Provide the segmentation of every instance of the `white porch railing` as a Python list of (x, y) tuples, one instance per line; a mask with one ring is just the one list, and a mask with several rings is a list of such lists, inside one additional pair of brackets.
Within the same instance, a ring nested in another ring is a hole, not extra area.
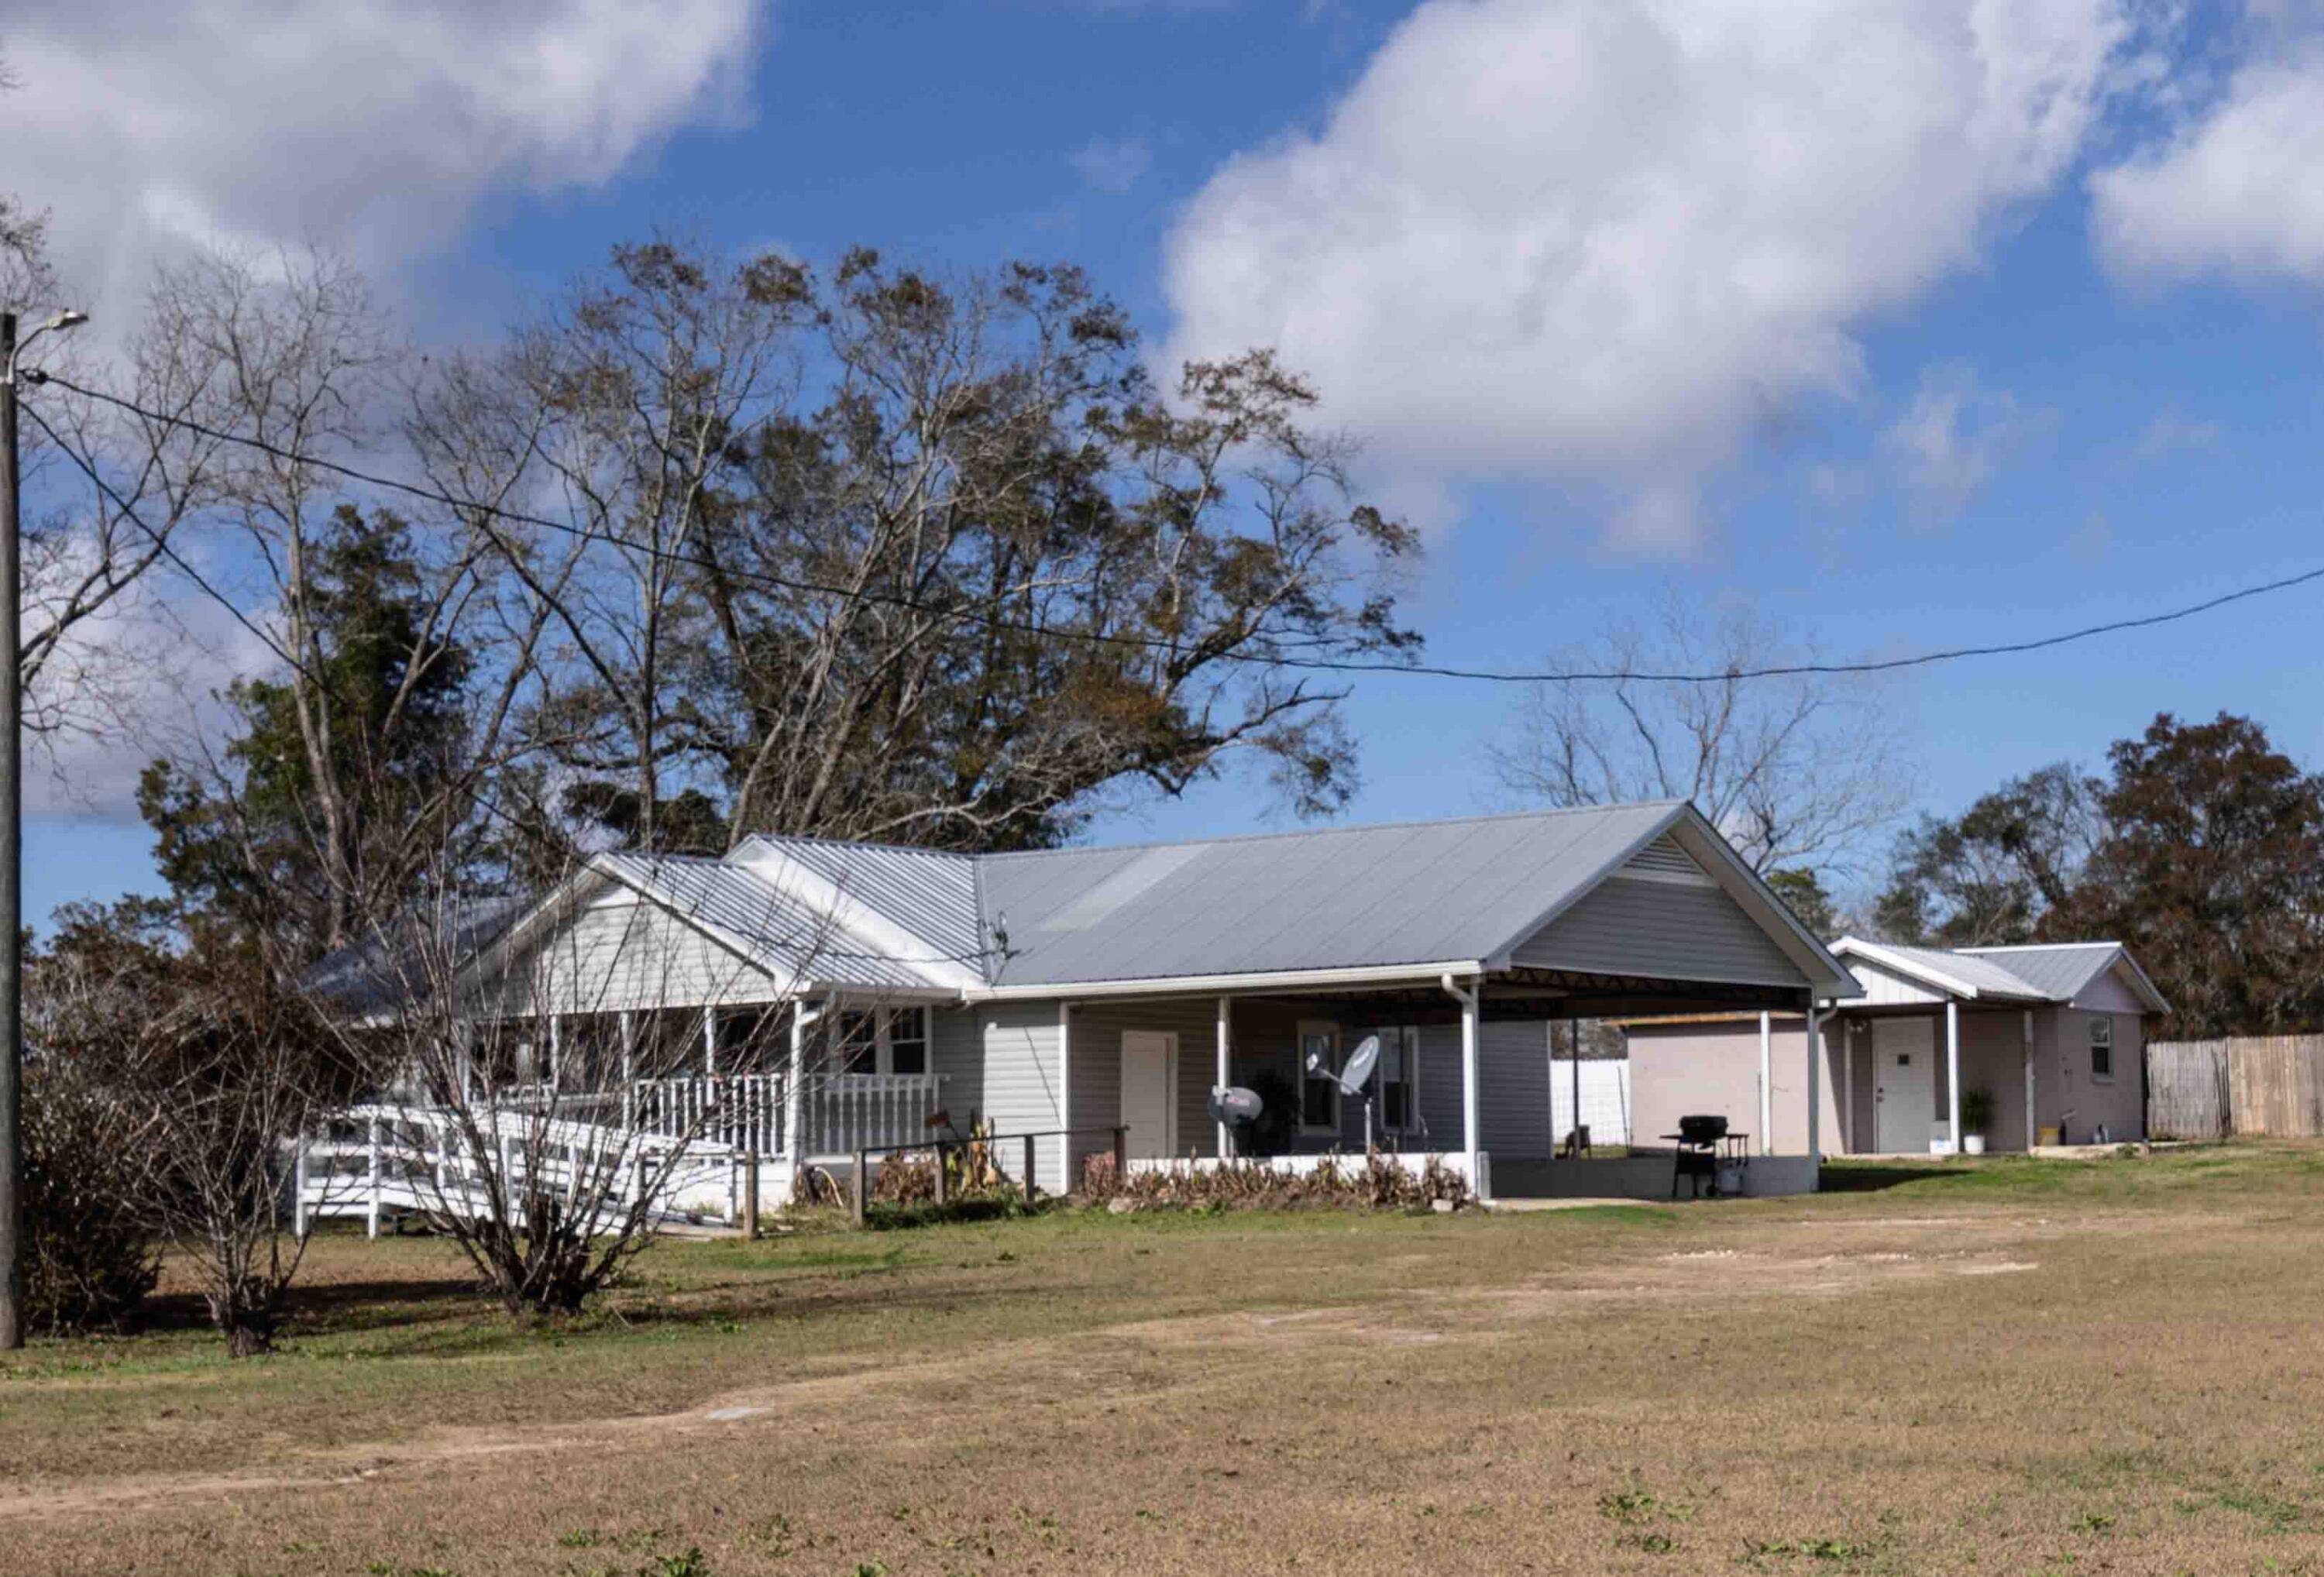
[(723, 1076), (638, 1080), (634, 1087), (635, 1122), (642, 1133), (666, 1139), (705, 1139), (744, 1154), (777, 1158), (784, 1155), (785, 1076), (776, 1073)]
[(807, 1085), (802, 1104), (803, 1153), (811, 1156), (842, 1156), (853, 1150), (916, 1144), (931, 1136), (927, 1120), (942, 1108), (943, 1074), (840, 1074)]

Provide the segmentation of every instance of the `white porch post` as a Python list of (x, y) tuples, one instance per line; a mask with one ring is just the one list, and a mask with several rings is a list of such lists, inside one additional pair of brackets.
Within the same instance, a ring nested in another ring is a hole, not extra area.
[(2034, 1017), (2031, 1010), (2023, 1012), (2021, 1030), (2024, 1120), (2024, 1148), (2029, 1154), (2035, 1148), (2038, 1138), (2036, 1103), (2036, 1084)]
[(1807, 1152), (1812, 1163), (1820, 1167), (1822, 1152), (1821, 1145), (1821, 1052), (1816, 999), (1812, 989), (1808, 994), (1805, 1024), (1806, 1033)]
[[(1215, 1087), (1222, 1091), (1231, 1086), (1231, 1002), (1229, 997), (1222, 995), (1217, 999), (1215, 1037)], [(1228, 1125), (1222, 1120), (1217, 1124), (1215, 1154), (1222, 1161), (1227, 1157), (1230, 1146)]]
[(806, 1153), (801, 1127), (805, 1038), (806, 1031), (813, 1019), (804, 1000), (794, 998), (787, 1073), (783, 1094), (783, 1153), (793, 1165), (794, 1176)]
[(1479, 1040), (1478, 1019), (1482, 981), (1474, 977), (1464, 991), (1449, 973), (1441, 977), (1440, 985), (1460, 1003), (1462, 1011), (1462, 1145), (1464, 1170), (1472, 1190), (1480, 1201), (1489, 1195), (1488, 1183), (1480, 1176), (1479, 1096)]
[(717, 1047), (715, 1032), (716, 1019), (715, 1008), (706, 1006), (703, 1014), (703, 1038), (705, 1078), (715, 1078), (717, 1074), (716, 1058)]
[(1948, 1129), (1952, 1154), (1958, 1156), (1965, 1153), (1964, 1137), (1961, 1128), (1961, 1102), (1958, 1000), (1949, 996), (1946, 1001), (1945, 1019), (1949, 1115)]
[(1060, 1001), (1058, 1010), (1058, 1058), (1059, 1067), (1057, 1085), (1058, 1127), (1065, 1131), (1059, 1135), (1060, 1164), (1059, 1194), (1071, 1194), (1074, 1179), (1072, 1175), (1073, 1129), (1070, 1081), (1071, 1002)]
[(1773, 1154), (1772, 1126), (1772, 1038), (1771, 1012), (1763, 1009), (1758, 1017), (1759, 1083), (1758, 1123), (1761, 1154), (1765, 1156)]
[(552, 1093), (562, 1091), (561, 1016), (553, 1013), (549, 1016), (547, 1036), (549, 1060), (549, 1085)]

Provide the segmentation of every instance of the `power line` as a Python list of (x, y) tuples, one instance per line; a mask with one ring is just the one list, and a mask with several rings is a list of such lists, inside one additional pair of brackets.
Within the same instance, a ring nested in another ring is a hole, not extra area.
[[(1974, 659), (2027, 654), (2111, 634), (2174, 623), (2233, 604), (2324, 579), (2324, 565), (2154, 613), (2115, 620), (2022, 641), (1940, 649), (1894, 658), (1848, 662), (1800, 662), (1702, 672), (1606, 669), (1511, 670), (1434, 664), (1224, 651), (1212, 659), (1245, 665), (1344, 674), (1379, 674), (1508, 685), (1615, 683), (1718, 684), (1783, 678), (1859, 676), (1889, 673)], [(364, 484), (430, 502), (461, 512), (548, 530), (734, 579), (798, 593), (873, 603), (1038, 638), (1181, 652), (1185, 646), (1165, 638), (1054, 627), (964, 608), (947, 607), (897, 594), (852, 588), (733, 567), (582, 526), (451, 494), (436, 488), (380, 475), (332, 460), (290, 451), (262, 438), (209, 427), (192, 419), (149, 410), (129, 400), (85, 387), (51, 373), (45, 381), (139, 417), (261, 452), (285, 463), (332, 473)]]

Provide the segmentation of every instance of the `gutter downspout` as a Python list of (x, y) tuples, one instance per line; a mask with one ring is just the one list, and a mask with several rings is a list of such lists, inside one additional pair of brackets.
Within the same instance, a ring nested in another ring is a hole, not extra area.
[(1476, 984), (1464, 991), (1449, 973), (1440, 976), (1440, 987), (1462, 1005), (1463, 1090), (1462, 1100), (1464, 1168), (1472, 1191), (1480, 1201), (1489, 1198), (1489, 1184), (1481, 1175), (1481, 1160), (1479, 1141), (1479, 1046), (1478, 1025), (1480, 991)]

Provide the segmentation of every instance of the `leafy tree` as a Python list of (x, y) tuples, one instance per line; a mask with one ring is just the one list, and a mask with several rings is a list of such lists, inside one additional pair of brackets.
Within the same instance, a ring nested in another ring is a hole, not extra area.
[(1803, 926), (1821, 939), (1831, 940), (1842, 929), (1832, 897), (1824, 887), (1818, 872), (1810, 867), (1796, 867), (1768, 872), (1765, 880)]
[(139, 807), (157, 835), (156, 862), (180, 902), (283, 938), (294, 957), (307, 957), (346, 942), (366, 912), (401, 900), (442, 842), (425, 835), (462, 819), (469, 655), (433, 624), (410, 527), (396, 515), (340, 506), (315, 540), (303, 603), (309, 659), (296, 677), (237, 679), (224, 697), (236, 726), (215, 770), (157, 761), (142, 776)]
[(2108, 828), (2070, 899), (2051, 913), (2045, 932), (2116, 937), (2132, 947), (2172, 1003), (2172, 1032), (2193, 1035), (2307, 1031), (2324, 1024), (2324, 783), (2274, 748), (2258, 722), (2223, 712), (2209, 723), (2185, 723), (2161, 714), (2140, 738), (2118, 742), (2108, 752), (2113, 775), (2100, 803)]
[(2043, 932), (2045, 917), (2068, 899), (2103, 829), (2102, 784), (2059, 762), (2016, 779), (1978, 799), (1963, 816), (1948, 821), (1930, 816), (1899, 836), (1892, 853), (1890, 876), (1875, 906), (1874, 925), (1880, 935), (1895, 941), (1949, 946), (2006, 945), (2032, 940)]

